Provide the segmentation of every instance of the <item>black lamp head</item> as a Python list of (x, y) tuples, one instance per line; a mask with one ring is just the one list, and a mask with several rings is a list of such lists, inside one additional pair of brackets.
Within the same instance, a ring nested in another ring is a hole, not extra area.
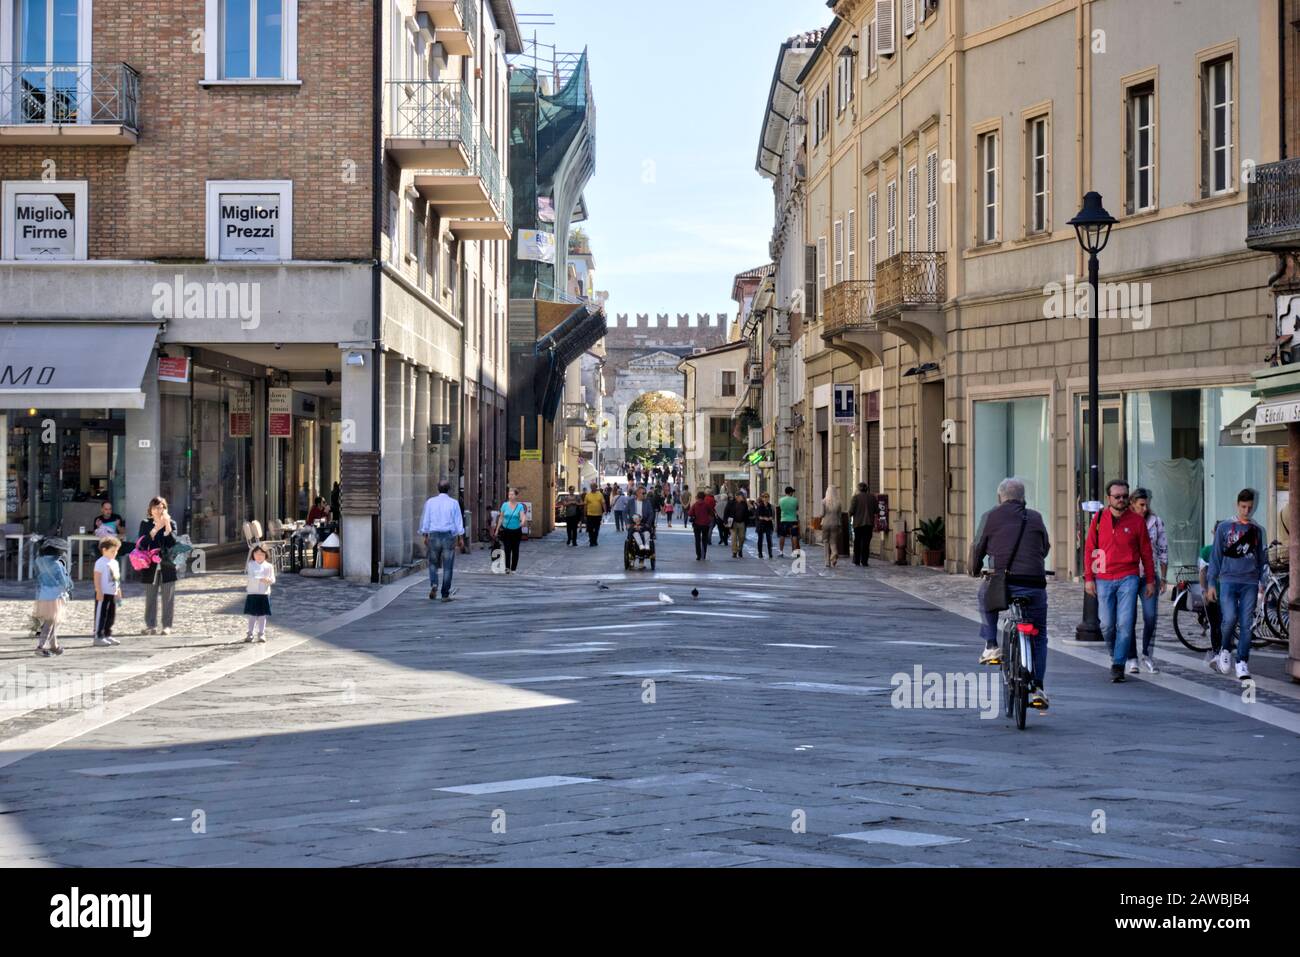
[(1068, 223), (1075, 228), (1078, 240), (1083, 249), (1091, 255), (1097, 255), (1104, 249), (1109, 240), (1111, 229), (1118, 221), (1103, 208), (1101, 195), (1094, 191), (1085, 194), (1083, 209)]

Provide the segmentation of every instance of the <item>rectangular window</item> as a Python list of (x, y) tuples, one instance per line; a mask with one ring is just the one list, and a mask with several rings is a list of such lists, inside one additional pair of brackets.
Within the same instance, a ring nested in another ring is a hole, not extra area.
[(390, 191), (389, 194), (387, 227), (386, 231), (389, 239), (389, 262), (395, 265), (400, 263), (400, 201), (396, 191)]
[(817, 291), (816, 314), (819, 318), (822, 314), (826, 284), (826, 271), (828, 254), (827, 245), (827, 239), (824, 235), (818, 239), (817, 248)]
[(1202, 65), (1202, 196), (1210, 196), (1230, 191), (1234, 187), (1233, 164), (1233, 59), (1229, 56)]
[(876, 36), (876, 23), (874, 19), (869, 22), (867, 33), (868, 50), (867, 57), (867, 72), (869, 76), (876, 72), (878, 66), (877, 62), (878, 46)]
[(1129, 213), (1141, 212), (1156, 208), (1156, 136), (1154, 83), (1148, 82), (1132, 88), (1128, 91), (1126, 116), (1128, 157), (1126, 175), (1126, 206)]
[(291, 181), (220, 181), (208, 180), (207, 185), (207, 227), (206, 256), (210, 260), (281, 261), (292, 259), (292, 204), (293, 189)]
[(926, 163), (927, 183), (927, 250), (937, 252), (939, 231), (938, 214), (938, 184), (939, 162), (938, 151), (933, 151), (927, 155)]
[(1018, 476), (1025, 483), (1025, 502), (1028, 507), (1041, 513), (1046, 524), (1050, 529), (1054, 500), (1050, 455), (1053, 443), (1052, 426), (1047, 400), (1044, 396), (1008, 400), (974, 402), (974, 478), (973, 485), (976, 519), (997, 501), (997, 487), (1007, 476)]
[(736, 397), (737, 383), (737, 373), (733, 370), (725, 370), (721, 372), (721, 384), (720, 395), (725, 398), (732, 398)]
[(297, 16), (298, 0), (207, 0), (205, 27), (205, 82), (233, 81), (238, 82), (297, 82)]
[(983, 243), (997, 242), (999, 238), (999, 174), (998, 135), (995, 131), (979, 135), (978, 144), (978, 152), (980, 159), (979, 203), (980, 211), (979, 241)]
[(919, 210), (918, 181), (918, 167), (913, 165), (908, 168), (907, 175), (907, 250), (916, 251), (918, 247), (918, 214)]
[(406, 256), (408, 260), (414, 262), (418, 261), (419, 243), (419, 221), (417, 215), (416, 201), (412, 198), (408, 198), (406, 204), (407, 239), (406, 248)]
[(720, 417), (710, 417), (709, 460), (713, 462), (739, 462), (748, 454), (748, 445), (747, 436), (743, 439), (735, 438), (735, 423), (730, 418)]
[(832, 285), (837, 285), (843, 281), (843, 259), (844, 255), (843, 222), (836, 219), (833, 228), (833, 257), (834, 255)]
[(1028, 155), (1028, 211), (1027, 232), (1031, 234), (1048, 232), (1048, 196), (1049, 192), (1048, 175), (1049, 164), (1048, 121), (1046, 116), (1032, 118), (1028, 123), (1027, 133)]
[(878, 194), (874, 191), (868, 195), (868, 230), (867, 253), (867, 280), (875, 281), (878, 246)]
[(0, 230), (0, 260), (38, 261), (87, 260), (87, 201), (88, 189), (86, 181), (10, 181), (3, 185), (3, 224)]
[(886, 223), (886, 258), (893, 257), (897, 252), (897, 183), (894, 179), (887, 184)]

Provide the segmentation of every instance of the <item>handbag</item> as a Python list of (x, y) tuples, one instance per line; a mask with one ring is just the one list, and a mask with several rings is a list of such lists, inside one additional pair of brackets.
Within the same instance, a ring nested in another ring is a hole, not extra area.
[(144, 537), (142, 536), (137, 540), (135, 548), (129, 555), (130, 564), (135, 571), (144, 571), (161, 558), (158, 549), (151, 549), (147, 550), (143, 547)]
[(990, 576), (984, 598), (984, 607), (987, 612), (996, 614), (1006, 610), (1010, 605), (1008, 588), (1006, 579), (1008, 570), (1013, 564), (1027, 525), (1027, 510), (1022, 513), (1022, 521), (1019, 534), (1012, 552), (1006, 564), (1006, 568), (993, 570)]

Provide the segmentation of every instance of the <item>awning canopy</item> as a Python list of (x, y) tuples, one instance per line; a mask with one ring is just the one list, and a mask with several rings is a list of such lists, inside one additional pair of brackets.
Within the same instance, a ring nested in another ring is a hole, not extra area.
[(57, 409), (101, 408), (114, 409), (142, 409), (146, 401), (141, 385), (152, 355), (159, 328), (158, 322), (139, 323), (11, 322), (0, 324), (0, 409), (22, 408)]
[[(1287, 402), (1283, 403), (1259, 403), (1247, 410), (1220, 429), (1218, 443), (1219, 447), (1272, 446), (1286, 446), (1288, 442), (1288, 431), (1285, 422), (1296, 420), (1284, 418), (1286, 410), (1277, 407), (1284, 406), (1288, 409), (1296, 405), (1300, 417), (1300, 403)], [(1247, 441), (1247, 435), (1252, 430), (1252, 441)]]

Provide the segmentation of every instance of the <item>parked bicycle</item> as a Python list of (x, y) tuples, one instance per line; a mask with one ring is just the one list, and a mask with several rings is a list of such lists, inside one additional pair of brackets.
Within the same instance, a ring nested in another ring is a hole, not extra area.
[[(1196, 566), (1181, 566), (1171, 597), (1173, 604), (1173, 625), (1176, 636), (1189, 649), (1203, 653), (1212, 649), (1211, 624)], [(1263, 601), (1256, 601), (1255, 616), (1252, 626), (1252, 642), (1285, 645), (1289, 640), (1289, 612), (1288, 607), (1289, 573), (1283, 566), (1280, 574), (1271, 562), (1265, 571)]]

